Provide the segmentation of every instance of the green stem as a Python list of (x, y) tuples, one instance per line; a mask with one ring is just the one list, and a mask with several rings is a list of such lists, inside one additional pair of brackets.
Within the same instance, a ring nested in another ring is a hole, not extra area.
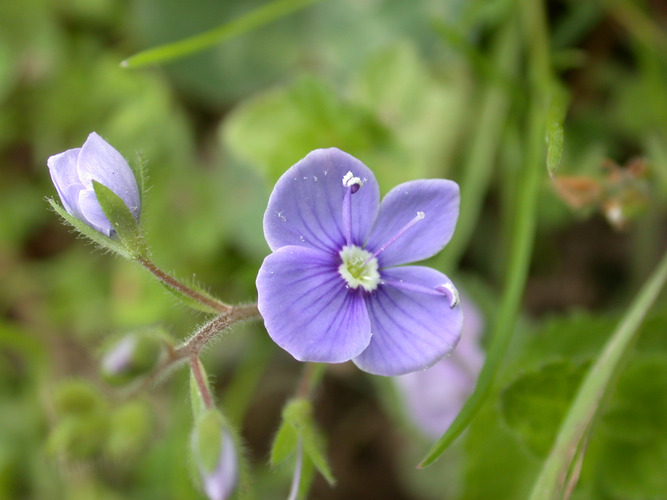
[[(480, 116), (467, 160), (462, 167), (460, 216), (455, 233), (442, 256), (442, 267), (447, 273), (455, 268), (468, 245), (476, 227), (493, 170), (494, 162), (503, 132), (503, 126), (506, 120), (510, 101), (507, 88), (498, 82), (490, 82), (481, 100), (481, 109)], [(503, 76), (511, 76), (517, 67), (519, 36), (512, 23), (509, 21), (503, 32), (499, 34), (496, 45), (496, 52), (493, 58), (497, 62), (498, 72)]]
[(209, 410), (214, 408), (213, 399), (209, 389), (208, 384), (204, 377), (198, 355), (192, 355), (190, 358), (190, 367), (201, 396), (205, 409)]
[(206, 294), (200, 292), (189, 287), (172, 276), (166, 273), (159, 268), (150, 260), (146, 256), (141, 256), (136, 259), (142, 266), (156, 277), (160, 281), (167, 286), (196, 301), (211, 309), (220, 313), (227, 313), (233, 310), (233, 306), (227, 304)]
[(151, 373), (135, 385), (128, 389), (126, 397), (132, 397), (148, 388), (158, 384), (175, 368), (187, 359), (198, 358), (201, 351), (217, 334), (241, 321), (260, 317), (256, 304), (238, 306), (230, 306), (230, 311), (217, 316), (205, 324), (184, 343), (176, 348), (169, 347), (166, 356)]
[(605, 346), (601, 354), (584, 379), (562, 424), (551, 452), (545, 461), (531, 493), (530, 500), (550, 500), (563, 497), (563, 490), (567, 485), (571, 491), (577, 472), (571, 473), (574, 458), (583, 452), (584, 441), (595, 417), (599, 410), (600, 404), (611, 383), (626, 353), (632, 345), (641, 324), (648, 311), (657, 298), (667, 279), (667, 251), (657, 268), (640, 292), (614, 333)]
[(474, 391), (455, 420), (418, 466), (422, 468), (433, 464), (451, 443), (466, 429), (487, 398), (511, 340), (529, 269), (534, 239), (537, 195), (540, 184), (540, 173), (544, 171), (544, 143), (546, 107), (544, 94), (545, 82), (549, 80), (548, 52), (545, 35), (546, 25), (541, 1), (526, 0), (522, 10), (527, 46), (531, 48), (530, 58), (531, 66), (531, 105), (528, 123), (527, 150), (518, 180), (517, 201), (513, 218), (514, 222), (510, 244), (510, 259), (498, 315), (493, 327), (493, 335), (487, 358)]
[(326, 365), (322, 363), (305, 363), (301, 377), (297, 388), (296, 395), (297, 398), (312, 398), (312, 393), (324, 374), (326, 367)]
[(274, 0), (234, 20), (209, 31), (175, 42), (159, 46), (139, 53), (123, 61), (120, 66), (127, 68), (134, 68), (162, 63), (174, 60), (209, 48), (217, 44), (248, 32), (281, 18), (293, 12), (306, 7), (322, 0)]
[(230, 310), (216, 317), (202, 327), (186, 341), (183, 345), (176, 349), (176, 356), (185, 357), (193, 355), (198, 356), (204, 346), (208, 344), (217, 334), (238, 322), (248, 319), (259, 318), (260, 315), (256, 304), (230, 307)]

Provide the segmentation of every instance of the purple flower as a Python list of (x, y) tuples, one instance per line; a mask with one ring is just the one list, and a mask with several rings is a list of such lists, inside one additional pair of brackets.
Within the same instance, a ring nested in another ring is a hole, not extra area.
[(378, 185), (372, 172), (359, 160), (335, 148), (315, 150), (285, 172), (274, 188), (264, 218), (264, 233), (272, 252), (264, 261), (257, 277), (258, 305), (269, 334), (276, 343), (300, 361), (338, 363), (352, 360), (361, 370), (380, 375), (399, 375), (429, 367), (453, 350), (460, 337), (463, 320), (457, 291), (445, 275), (428, 267), (400, 265), (428, 258), (440, 251), (451, 238), (458, 215), (459, 189), (456, 183), (443, 179), (418, 180), (401, 184), (389, 192), (380, 204)]
[[(220, 440), (219, 449), (216, 462), (212, 468), (208, 468), (205, 463), (206, 459), (195, 452), (195, 462), (201, 478), (203, 489), (210, 500), (224, 500), (228, 498), (235, 489), (238, 481), (239, 466), (234, 442), (228, 431), (222, 427), (220, 434)], [(198, 451), (203, 443), (193, 442), (193, 448)], [(198, 440), (199, 435), (195, 432), (193, 439)], [(216, 443), (207, 443), (203, 446), (209, 446)]]
[(424, 434), (435, 439), (439, 438), (451, 424), (474, 389), (484, 362), (484, 354), (478, 345), (483, 328), (482, 318), (477, 310), (465, 295), (461, 296), (461, 304), (465, 318), (461, 340), (451, 356), (443, 359), (428, 369), (393, 378), (405, 402), (409, 415)]
[(140, 195), (137, 183), (131, 168), (121, 154), (100, 137), (96, 132), (89, 135), (82, 148), (75, 148), (50, 157), (47, 161), (53, 183), (67, 212), (103, 234), (110, 236), (114, 230), (99, 204), (93, 188), (93, 180), (107, 187), (123, 200), (138, 221), (140, 210)]

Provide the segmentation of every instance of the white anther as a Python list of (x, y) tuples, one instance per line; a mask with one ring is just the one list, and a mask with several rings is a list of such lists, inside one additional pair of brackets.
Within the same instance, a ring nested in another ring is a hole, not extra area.
[(354, 176), (354, 174), (350, 171), (348, 171), (344, 176), (342, 180), (343, 185), (346, 187), (350, 188), (356, 185), (360, 187), (363, 184), (361, 179), (358, 177)]
[(450, 304), (449, 304), (452, 309), (458, 305), (460, 301), (459, 293), (455, 287), (450, 283), (444, 283), (446, 284), (439, 285), (434, 288), (445, 295), (449, 298)]

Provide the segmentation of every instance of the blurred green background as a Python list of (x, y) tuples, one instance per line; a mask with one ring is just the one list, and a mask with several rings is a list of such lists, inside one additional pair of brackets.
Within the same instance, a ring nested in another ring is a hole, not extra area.
[[(186, 279), (193, 278), (231, 303), (255, 301), (254, 276), (268, 251), (260, 223), (272, 185), (283, 171), (313, 148), (336, 146), (356, 156), (376, 172), (383, 193), (399, 182), (421, 177), (445, 177), (463, 181), (461, 222), (468, 228), (431, 264), (456, 278), (488, 318), (493, 318), (506, 266), (519, 167), (526, 155), (531, 40), (519, 5), (511, 0), (326, 0), (191, 57), (149, 69), (124, 70), (119, 63), (137, 51), (212, 29), (263, 4), (256, 0), (28, 0), (0, 2), (0, 349), (0, 499), (202, 499), (191, 484), (186, 450), (191, 422), (184, 371), (129, 402), (98, 376), (99, 351), (109, 336), (156, 324), (180, 340), (205, 319), (180, 305), (138, 267), (97, 251), (62, 225), (43, 198), (56, 195), (45, 164), (50, 155), (81, 145), (92, 130), (102, 135), (132, 163), (147, 162), (150, 188), (141, 218), (158, 265)], [(581, 375), (606, 340), (640, 284), (645, 281), (667, 244), (667, 9), (661, 1), (605, 0), (557, 0), (545, 2), (550, 65), (568, 100), (563, 158), (552, 180), (544, 163), (536, 214), (536, 241), (520, 322), (494, 393), (466, 434), (431, 469), (413, 469), (430, 444), (409, 425), (387, 379), (365, 376), (349, 364), (330, 368), (316, 397), (316, 416), (329, 441), (329, 458), (338, 483), (333, 490), (317, 477), (312, 499), (524, 499)], [(651, 315), (592, 436), (575, 499), (667, 499), (667, 404), (667, 313), (664, 297)], [(203, 356), (222, 407), (241, 429), (258, 499), (287, 498), (290, 468), (269, 469), (268, 451), (285, 399), (293, 393), (301, 366), (272, 344), (260, 324), (236, 328)], [(101, 418), (72, 423), (63, 421), (63, 393), (80, 390)]]

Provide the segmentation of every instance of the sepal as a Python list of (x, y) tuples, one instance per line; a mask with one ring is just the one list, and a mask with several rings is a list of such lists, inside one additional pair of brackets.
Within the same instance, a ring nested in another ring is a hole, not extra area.
[(273, 444), (271, 452), (271, 464), (275, 466), (285, 460), (297, 447), (301, 442), (304, 452), (304, 459), (308, 458), (330, 485), (335, 484), (335, 479), (326, 459), (325, 444), (325, 439), (314, 421), (312, 403), (307, 398), (297, 398), (288, 402), (284, 408), (282, 414), (283, 419)]
[(134, 257), (130, 251), (119, 241), (106, 236), (77, 218), (71, 215), (59, 204), (52, 198), (47, 198), (47, 200), (55, 212), (68, 224), (81, 234), (91, 240), (102, 248), (118, 255), (126, 259), (132, 260)]
[(196, 480), (210, 500), (224, 500), (230, 497), (237, 487), (239, 482), (239, 459), (233, 434), (221, 412), (215, 409), (203, 411), (196, 419), (190, 442), (190, 450), (193, 464), (197, 473)]
[(132, 214), (129, 208), (121, 198), (109, 188), (93, 180), (92, 182), (96, 197), (105, 215), (114, 228), (119, 240), (133, 258), (148, 255), (148, 248), (144, 237), (138, 222)]

